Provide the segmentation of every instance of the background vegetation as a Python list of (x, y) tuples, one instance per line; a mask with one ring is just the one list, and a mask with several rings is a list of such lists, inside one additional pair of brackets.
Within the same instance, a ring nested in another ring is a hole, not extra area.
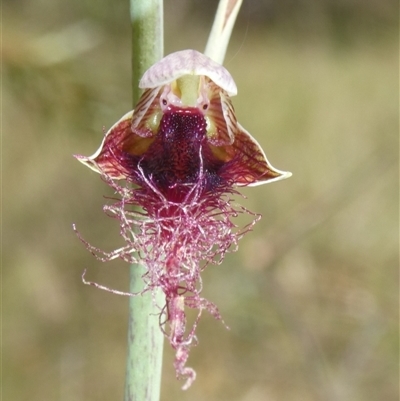
[[(172, 351), (166, 347), (161, 400), (254, 401), (393, 401), (398, 399), (398, 7), (395, 1), (245, 0), (225, 63), (240, 89), (234, 102), (239, 120), (260, 142), (275, 167), (293, 172), (292, 179), (243, 191), (247, 195), (246, 206), (263, 214), (262, 222), (242, 241), (240, 252), (229, 255), (223, 265), (206, 269), (204, 294), (218, 305), (230, 331), (205, 314), (199, 328), (200, 345), (193, 350), (188, 364), (198, 371), (198, 379), (190, 390), (184, 394), (174, 376)], [(122, 400), (125, 369), (127, 299), (84, 286), (79, 279), (83, 269), (89, 266), (89, 278), (119, 289), (128, 289), (128, 266), (121, 262), (100, 264), (84, 248), (71, 229), (73, 221), (90, 242), (109, 251), (120, 244), (117, 224), (102, 213), (103, 197), (112, 194), (99, 177), (72, 159), (72, 153), (92, 154), (101, 141), (103, 127), (107, 128), (131, 108), (129, 2), (123, 1), (3, 0), (3, 85), (2, 89), (3, 245), (2, 257), (3, 315), (3, 392), (4, 400)], [(187, 48), (203, 50), (216, 6), (214, 1), (165, 0), (166, 53)]]

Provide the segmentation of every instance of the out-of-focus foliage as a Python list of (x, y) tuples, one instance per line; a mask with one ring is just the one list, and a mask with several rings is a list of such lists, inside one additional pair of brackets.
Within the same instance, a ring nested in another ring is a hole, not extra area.
[[(397, 5), (390, 1), (245, 1), (225, 62), (240, 90), (234, 101), (239, 121), (260, 141), (274, 166), (294, 172), (288, 181), (245, 190), (247, 207), (263, 214), (262, 222), (242, 242), (239, 253), (229, 255), (222, 267), (209, 267), (204, 274), (204, 296), (217, 303), (230, 331), (206, 315), (199, 325), (199, 344), (188, 361), (198, 372), (197, 382), (184, 394), (173, 376), (172, 353), (166, 348), (162, 400), (306, 401), (374, 401), (398, 399), (398, 70)], [(72, 153), (91, 154), (101, 142), (103, 126), (107, 128), (131, 108), (130, 79), (130, 36), (128, 3), (105, 0), (91, 1), (3, 0), (2, 166), (3, 170), (3, 397), (8, 400), (122, 400), (125, 365), (127, 299), (84, 286), (79, 279), (83, 268), (89, 267), (90, 278), (116, 288), (127, 289), (128, 268), (121, 261), (102, 265), (83, 248), (70, 227), (74, 221), (83, 235), (94, 244), (108, 251), (120, 245), (117, 223), (103, 214), (100, 207), (112, 194), (99, 177), (74, 161)], [(166, 52), (189, 48), (203, 50), (216, 3), (212, 1), (165, 1)]]

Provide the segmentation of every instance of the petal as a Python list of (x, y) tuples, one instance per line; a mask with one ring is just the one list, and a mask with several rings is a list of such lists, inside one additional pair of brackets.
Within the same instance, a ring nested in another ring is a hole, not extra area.
[(238, 125), (239, 130), (235, 136), (235, 141), (233, 144), (236, 154), (240, 155), (240, 160), (247, 166), (249, 174), (245, 179), (244, 182), (237, 182), (236, 185), (244, 185), (255, 186), (272, 182), (288, 178), (292, 175), (292, 173), (279, 170), (273, 167), (269, 162), (260, 144), (252, 137), (250, 133), (243, 128), (239, 123)]
[(288, 172), (281, 171), (273, 167), (269, 162), (263, 150), (257, 141), (238, 123), (235, 135), (235, 140), (232, 145), (228, 146), (215, 147), (210, 146), (215, 156), (226, 163), (221, 175), (233, 181), (234, 184), (240, 186), (255, 186), (289, 178), (292, 174)]
[(116, 179), (123, 179), (127, 177), (128, 173), (119, 162), (118, 153), (121, 151), (123, 140), (127, 137), (132, 134), (131, 125), (133, 110), (124, 115), (120, 120), (113, 125), (105, 135), (99, 148), (93, 155), (88, 157), (81, 155), (74, 155), (80, 162), (96, 172), (107, 175), (111, 178)]
[(106, 175), (113, 179), (126, 179), (131, 175), (124, 161), (127, 154), (134, 156), (139, 156), (146, 152), (153, 141), (158, 129), (159, 122), (162, 114), (159, 104), (161, 88), (147, 89), (141, 97), (135, 109), (126, 114), (108, 130), (98, 150), (91, 156), (75, 155), (76, 158), (85, 165), (98, 173)]
[(237, 122), (233, 106), (230, 98), (227, 93), (211, 81), (208, 81), (208, 92), (209, 104), (208, 109), (205, 115), (207, 122), (207, 136), (211, 144), (215, 146), (231, 145), (234, 141), (234, 133), (236, 130)]
[(139, 88), (153, 88), (168, 84), (184, 75), (200, 75), (208, 77), (220, 87), (226, 91), (229, 95), (233, 96), (237, 94), (237, 87), (231, 75), (224, 67), (203, 54), (197, 51), (189, 49), (173, 53), (165, 57), (148, 69), (143, 76), (139, 83)]
[(160, 99), (162, 87), (156, 87), (158, 88), (146, 89), (141, 96), (136, 106), (132, 116), (132, 131), (142, 137), (150, 137), (156, 134), (158, 128), (158, 124), (162, 113), (160, 105)]

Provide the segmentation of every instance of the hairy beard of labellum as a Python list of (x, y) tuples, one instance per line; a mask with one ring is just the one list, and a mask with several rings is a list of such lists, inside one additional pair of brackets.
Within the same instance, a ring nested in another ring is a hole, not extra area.
[[(160, 312), (160, 326), (176, 353), (174, 365), (177, 377), (186, 380), (183, 389), (189, 388), (196, 376), (195, 371), (186, 365), (190, 348), (197, 343), (195, 331), (203, 309), (207, 311), (220, 321), (221, 317), (216, 305), (201, 296), (202, 286), (201, 273), (208, 264), (220, 264), (227, 252), (235, 252), (239, 241), (261, 217), (234, 203), (232, 197), (238, 193), (229, 186), (222, 184), (213, 187), (213, 191), (205, 191), (206, 176), (200, 169), (196, 182), (191, 185), (189, 191), (186, 184), (176, 184), (177, 193), (187, 194), (179, 202), (167, 200), (155, 182), (142, 173), (143, 186), (133, 188), (129, 183), (122, 185), (105, 176), (104, 178), (120, 197), (120, 201), (104, 207), (106, 213), (119, 221), (121, 234), (126, 244), (121, 248), (109, 253), (104, 252), (81, 239), (89, 250), (102, 262), (120, 258), (129, 263), (141, 263), (146, 270), (143, 276), (144, 286), (142, 293), (161, 289), (165, 295), (165, 305), (158, 305)], [(191, 328), (187, 328), (185, 308), (198, 309), (198, 314)], [(233, 222), (241, 213), (251, 216), (251, 222), (241, 229)], [(88, 283), (116, 293), (127, 295), (137, 295), (111, 290), (94, 283)]]
[[(145, 268), (143, 292), (161, 289), (165, 295), (165, 305), (159, 305), (161, 328), (176, 352), (175, 365), (177, 377), (187, 379), (184, 388), (188, 388), (195, 378), (194, 370), (186, 366), (190, 347), (196, 344), (195, 330), (202, 311), (206, 310), (216, 318), (221, 319), (217, 307), (201, 296), (202, 286), (201, 273), (207, 265), (221, 263), (226, 253), (236, 251), (239, 239), (261, 218), (233, 202), (233, 196), (238, 194), (231, 186), (240, 171), (240, 162), (223, 163), (214, 156), (207, 142), (205, 118), (197, 109), (181, 109), (171, 108), (162, 118), (157, 136), (143, 155), (136, 156), (124, 151), (120, 152), (116, 161), (130, 174), (125, 184), (121, 184), (104, 174), (104, 178), (121, 199), (114, 204), (103, 207), (106, 213), (120, 222), (120, 231), (125, 243), (123, 247), (108, 254), (92, 246), (81, 238), (87, 247), (98, 259), (105, 261), (120, 258), (130, 263), (141, 263)], [(187, 329), (185, 308), (198, 309), (198, 316), (191, 328)], [(233, 220), (241, 214), (250, 215), (252, 221), (243, 228), (236, 227)], [(101, 288), (105, 287), (88, 282)]]

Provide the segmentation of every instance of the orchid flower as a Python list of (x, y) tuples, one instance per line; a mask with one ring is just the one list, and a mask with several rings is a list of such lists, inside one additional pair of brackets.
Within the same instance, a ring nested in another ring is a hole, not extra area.
[[(290, 173), (275, 169), (268, 161), (260, 145), (237, 121), (231, 99), (237, 92), (236, 84), (227, 70), (221, 65), (195, 50), (184, 50), (166, 56), (147, 70), (139, 84), (143, 92), (134, 110), (127, 113), (107, 132), (99, 149), (91, 156), (74, 156), (81, 162), (101, 175), (120, 197), (119, 202), (104, 207), (106, 213), (118, 219), (125, 244), (122, 248), (108, 253), (95, 248), (80, 237), (90, 251), (103, 261), (120, 258), (130, 263), (142, 263), (145, 267), (143, 292), (161, 288), (165, 295), (165, 304), (160, 306), (160, 326), (176, 352), (175, 367), (178, 378), (187, 379), (184, 388), (188, 388), (195, 378), (195, 370), (186, 366), (190, 347), (197, 342), (195, 331), (201, 313), (205, 309), (218, 319), (222, 319), (215, 305), (201, 296), (202, 285), (201, 273), (207, 265), (221, 263), (225, 253), (235, 251), (240, 238), (253, 227), (260, 217), (233, 202), (232, 197), (238, 193), (235, 187), (260, 185), (290, 177)], [(241, 212), (250, 215), (253, 221), (243, 228), (238, 227), (232, 222)], [(198, 309), (198, 317), (190, 329), (186, 324), (186, 308)], [(110, 289), (99, 284), (84, 282), (122, 295), (138, 295)]]

